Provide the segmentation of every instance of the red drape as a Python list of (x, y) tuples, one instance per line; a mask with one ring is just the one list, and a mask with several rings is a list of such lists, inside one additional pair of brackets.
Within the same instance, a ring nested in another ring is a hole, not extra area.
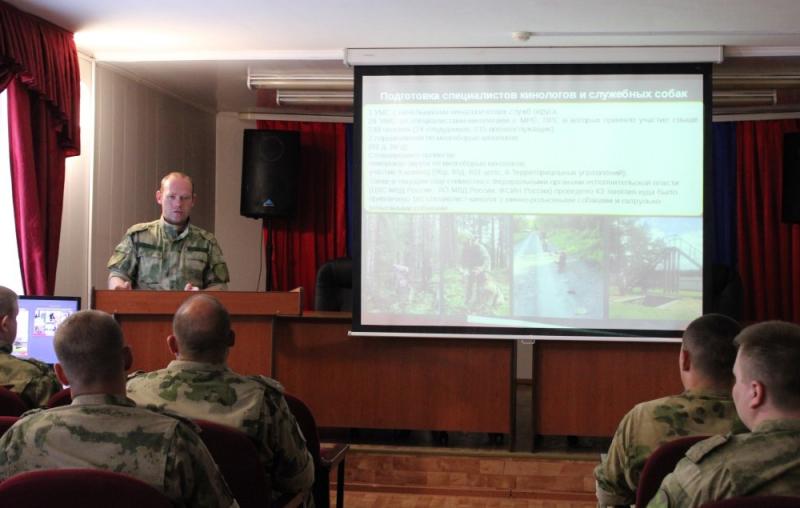
[(17, 238), (25, 293), (29, 295), (51, 295), (54, 291), (60, 234), (63, 198), (65, 157), (78, 154), (80, 145), (79, 120), (80, 80), (77, 53), (72, 34), (45, 21), (18, 10), (0, 1), (0, 90), (8, 86), (9, 142), (11, 157), (12, 189)]
[(258, 121), (258, 129), (293, 131), (300, 132), (301, 164), (299, 176), (297, 214), (293, 219), (273, 220), (273, 236), (274, 248), (272, 264), (275, 284), (272, 289), (285, 291), (300, 286), (304, 288), (305, 309), (313, 308), (316, 273), (319, 266), (326, 261), (346, 255), (346, 163), (345, 128), (344, 124), (302, 122)]
[(751, 121), (738, 123), (737, 132), (737, 175), (738, 195), (737, 199), (739, 270), (743, 280), (745, 297), (744, 306), (744, 320), (749, 322), (771, 319), (778, 319), (800, 322), (800, 226), (781, 223), (781, 205), (783, 141), (783, 133), (800, 131), (800, 123), (796, 120), (776, 120), (772, 121)]

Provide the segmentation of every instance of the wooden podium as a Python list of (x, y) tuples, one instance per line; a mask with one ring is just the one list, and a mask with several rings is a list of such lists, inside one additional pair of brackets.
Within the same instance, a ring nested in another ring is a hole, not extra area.
[[(173, 358), (166, 344), (166, 337), (171, 334), (172, 317), (183, 301), (197, 293), (178, 291), (130, 291), (94, 290), (92, 297), (92, 308), (113, 314), (121, 326), (125, 337), (134, 352), (132, 370), (155, 370), (165, 367)], [(232, 327), (236, 335), (236, 347), (231, 349), (228, 363), (233, 370), (245, 374), (255, 374), (272, 375), (272, 357), (274, 322), (277, 315), (298, 316), (302, 314), (302, 290), (287, 292), (216, 292), (212, 293), (228, 310), (231, 316)]]

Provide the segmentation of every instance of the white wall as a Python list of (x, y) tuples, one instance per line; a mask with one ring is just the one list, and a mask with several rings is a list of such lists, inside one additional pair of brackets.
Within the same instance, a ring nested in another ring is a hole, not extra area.
[(224, 113), (217, 114), (216, 123), (216, 175), (215, 232), (229, 268), (231, 279), (228, 289), (242, 291), (263, 291), (265, 287), (265, 278), (263, 255), (260, 251), (262, 221), (239, 216), (240, 205), (243, 139), (243, 129), (256, 128), (256, 122), (240, 120), (237, 113)]
[(171, 171), (182, 171), (192, 176), (198, 200), (191, 216), (192, 223), (209, 230), (214, 231), (215, 159), (215, 122), (213, 113), (200, 110), (154, 88), (129, 78), (111, 67), (98, 64), (96, 74), (96, 124), (93, 204), (92, 219), (92, 248), (91, 280), (96, 288), (105, 288), (107, 279), (106, 262), (128, 227), (135, 223), (153, 220), (159, 217), (160, 209), (155, 201), (155, 192), (163, 175)]

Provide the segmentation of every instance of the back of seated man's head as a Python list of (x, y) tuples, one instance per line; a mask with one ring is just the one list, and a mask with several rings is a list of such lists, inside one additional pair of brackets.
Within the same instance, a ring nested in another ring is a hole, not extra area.
[(743, 327), (735, 320), (722, 314), (707, 314), (696, 319), (689, 324), (683, 334), (682, 346), (690, 355), (692, 368), (709, 380), (721, 385), (731, 384), (733, 380), (732, 370), (736, 355), (736, 348), (734, 344), (734, 339)]
[(118, 380), (125, 372), (124, 342), (121, 328), (111, 315), (98, 310), (85, 310), (70, 315), (61, 323), (55, 333), (54, 348), (60, 365), (72, 385), (90, 385)]
[[(16, 315), (18, 307), (18, 298), (16, 293), (7, 287), (0, 286), (0, 321), (5, 320), (16, 320)], [(9, 344), (17, 337), (6, 337), (5, 327), (0, 327), (0, 345)], [(10, 326), (13, 324), (9, 322), (8, 325), (8, 334), (9, 336), (13, 330), (15, 336), (16, 334), (16, 326)]]
[(214, 363), (219, 363), (225, 360), (227, 350), (232, 344), (232, 336), (230, 316), (227, 310), (217, 299), (205, 294), (191, 296), (180, 306), (173, 319), (173, 332), (180, 348), (180, 354), (184, 359)]
[(740, 408), (741, 403), (750, 397), (754, 382), (762, 383), (766, 391), (766, 400), (769, 406), (781, 412), (800, 412), (800, 325), (779, 321), (768, 321), (747, 327), (736, 337), (735, 341), (738, 351), (734, 397), (740, 416), (745, 424), (752, 429), (747, 413), (747, 407)]

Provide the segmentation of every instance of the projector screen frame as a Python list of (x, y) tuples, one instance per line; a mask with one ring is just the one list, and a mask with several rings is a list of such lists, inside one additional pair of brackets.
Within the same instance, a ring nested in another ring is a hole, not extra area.
[(363, 81), (364, 76), (443, 75), (564, 75), (645, 74), (650, 75), (690, 74), (702, 76), (703, 112), (702, 178), (703, 182), (703, 226), (702, 313), (711, 306), (711, 240), (713, 233), (711, 197), (711, 63), (683, 63), (613, 64), (489, 64), (467, 65), (381, 65), (355, 66), (352, 193), (353, 197), (353, 319), (352, 336), (374, 335), (415, 337), (420, 336), (462, 338), (466, 336), (503, 339), (568, 340), (579, 340), (584, 337), (588, 340), (659, 342), (673, 342), (682, 335), (682, 330), (618, 329), (530, 326), (511, 327), (475, 326), (468, 324), (455, 326), (375, 325), (362, 323), (361, 278), (362, 246), (362, 135), (363, 119), (362, 115)]

